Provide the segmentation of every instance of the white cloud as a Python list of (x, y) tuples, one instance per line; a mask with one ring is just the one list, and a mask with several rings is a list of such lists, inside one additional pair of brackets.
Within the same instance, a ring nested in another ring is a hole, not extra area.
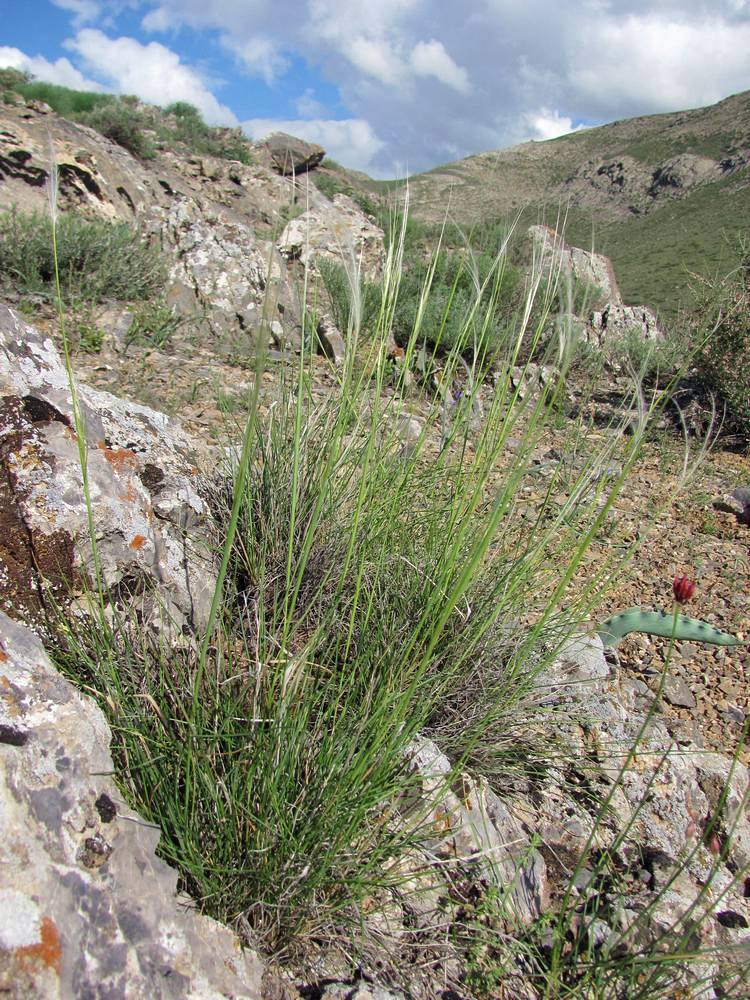
[(373, 162), (375, 156), (386, 145), (376, 134), (367, 121), (354, 119), (338, 120), (312, 119), (314, 120), (251, 119), (242, 123), (242, 128), (251, 138), (262, 139), (273, 132), (284, 132), (321, 145), (331, 157), (340, 161), (352, 168), (370, 172), (375, 169)]
[(584, 97), (591, 98), (600, 106), (638, 107), (644, 112), (692, 107), (716, 102), (733, 91), (750, 87), (750, 22), (730, 23), (717, 17), (693, 19), (660, 13), (605, 19), (585, 25), (576, 43), (570, 46), (570, 82)]
[(176, 101), (186, 101), (196, 106), (210, 125), (236, 125), (238, 120), (231, 110), (218, 102), (194, 69), (184, 64), (175, 52), (156, 42), (144, 44), (130, 37), (110, 38), (97, 29), (85, 29), (64, 44), (82, 58), (86, 67), (120, 93), (134, 94), (145, 101), (164, 106)]
[(30, 73), (33, 77), (46, 82), (68, 87), (79, 90), (94, 91), (100, 91), (104, 89), (100, 84), (86, 77), (74, 67), (68, 59), (63, 57), (52, 62), (41, 56), (28, 56), (16, 47), (0, 46), (0, 66), (9, 67)]
[(173, 19), (168, 7), (157, 7), (150, 11), (142, 18), (141, 25), (144, 30), (151, 32), (166, 32), (173, 26)]
[(281, 53), (278, 47), (269, 38), (258, 35), (251, 37), (243, 42), (225, 34), (222, 38), (222, 43), (236, 55), (244, 66), (248, 70), (254, 75), (260, 76), (270, 87), (278, 77), (282, 76), (287, 70), (289, 62)]
[(343, 53), (353, 66), (387, 86), (395, 86), (403, 82), (404, 74), (404, 65), (386, 40), (368, 38), (364, 36), (357, 36), (349, 41)]
[[(241, 68), (274, 88), (267, 98), (280, 100), (309, 86), (321, 94), (319, 79), (336, 88), (347, 120), (367, 122), (380, 144), (371, 164), (382, 175), (401, 162), (418, 171), (448, 159), (526, 139), (563, 134), (577, 121), (597, 122), (705, 104), (750, 87), (750, 0), (539, 0), (470, 0), (458, 14), (455, 0), (378, 0), (364, 4), (339, 0), (140, 0), (144, 28), (173, 33), (186, 26), (197, 32), (210, 31)], [(290, 107), (278, 116), (326, 122), (330, 115), (312, 103), (287, 98)], [(99, 2), (107, 11), (137, 0), (69, 0), (76, 3)], [(306, 63), (310, 76), (301, 87), (296, 75)]]
[(323, 118), (325, 114), (325, 108), (315, 97), (313, 88), (307, 88), (303, 94), (294, 100), (294, 106), (296, 111), (300, 118), (308, 119), (317, 118)]
[(101, 13), (101, 4), (96, 0), (52, 0), (54, 5), (73, 14), (75, 27), (79, 27), (84, 24), (95, 22), (99, 17)]
[(548, 140), (586, 128), (587, 126), (581, 125), (573, 127), (572, 119), (568, 116), (561, 116), (558, 111), (544, 107), (532, 112), (528, 112), (523, 115), (523, 119), (529, 130), (529, 137), (536, 140)]
[(433, 39), (428, 42), (417, 42), (411, 54), (411, 65), (415, 73), (421, 76), (431, 76), (462, 94), (466, 95), (471, 91), (471, 87), (467, 71), (463, 68), (457, 65), (439, 41)]

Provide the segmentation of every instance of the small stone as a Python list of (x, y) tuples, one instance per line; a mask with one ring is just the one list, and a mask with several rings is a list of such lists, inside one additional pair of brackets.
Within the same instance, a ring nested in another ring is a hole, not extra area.
[(742, 709), (735, 705), (730, 704), (722, 713), (725, 719), (735, 725), (740, 726), (745, 722), (746, 714)]
[(593, 872), (586, 868), (582, 868), (575, 876), (573, 883), (576, 888), (580, 891), (584, 891), (591, 883), (595, 877)]
[(690, 689), (684, 680), (671, 674), (667, 679), (665, 683), (663, 694), (665, 699), (670, 705), (688, 708), (694, 708), (696, 705), (696, 701)]

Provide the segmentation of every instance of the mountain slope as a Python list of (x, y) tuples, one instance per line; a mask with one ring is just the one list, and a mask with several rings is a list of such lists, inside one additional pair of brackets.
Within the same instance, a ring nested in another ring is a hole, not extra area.
[(571, 243), (584, 246), (592, 244), (612, 258), (626, 300), (646, 302), (671, 317), (687, 302), (690, 272), (712, 273), (730, 265), (732, 239), (750, 227), (750, 92), (740, 93), (708, 108), (629, 119), (544, 142), (528, 142), (510, 149), (476, 155), (409, 179), (410, 199), (413, 215), (427, 222), (442, 222), (447, 204), (454, 219), (465, 224), (523, 213), (524, 221), (535, 221), (541, 216), (554, 223), (558, 212), (567, 213), (566, 236)]

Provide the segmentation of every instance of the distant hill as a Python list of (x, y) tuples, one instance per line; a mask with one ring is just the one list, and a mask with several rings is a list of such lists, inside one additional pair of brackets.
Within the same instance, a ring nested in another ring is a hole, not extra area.
[(542, 218), (554, 225), (558, 212), (567, 212), (566, 239), (574, 245), (594, 248), (612, 258), (625, 301), (651, 304), (667, 318), (673, 318), (689, 300), (690, 271), (709, 274), (728, 268), (732, 260), (731, 241), (750, 227), (750, 92), (740, 93), (707, 108), (629, 119), (542, 142), (530, 142), (505, 150), (478, 154), (409, 179), (411, 211), (416, 218), (429, 222), (443, 221), (447, 205), (454, 220), (468, 225), (493, 218), (511, 218), (522, 211), (524, 223)]

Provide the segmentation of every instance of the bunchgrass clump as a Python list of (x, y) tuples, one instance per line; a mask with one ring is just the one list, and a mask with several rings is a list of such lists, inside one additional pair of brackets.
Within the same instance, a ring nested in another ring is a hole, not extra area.
[[(171, 644), (166, 633), (144, 629), (134, 608), (103, 613), (108, 596), (100, 587), (91, 603), (89, 621), (58, 625), (60, 665), (97, 698), (111, 723), (119, 780), (132, 806), (162, 829), (160, 849), (203, 910), (237, 927), (245, 939), (287, 956), (302, 941), (340, 938), (363, 919), (365, 903), (404, 879), (403, 863), (428, 825), (399, 815), (415, 781), (407, 762), (414, 735), (427, 730), (460, 766), (468, 762), (494, 780), (544, 755), (518, 741), (537, 677), (589, 613), (613, 563), (575, 597), (569, 586), (613, 511), (618, 493), (637, 457), (650, 408), (635, 386), (633, 403), (641, 414), (634, 434), (601, 436), (590, 446), (582, 423), (571, 430), (571, 443), (582, 458), (572, 470), (559, 465), (531, 507), (523, 502), (536, 452), (562, 394), (573, 345), (544, 340), (556, 288), (532, 272), (513, 322), (497, 326), (497, 309), (503, 293), (504, 244), (487, 270), (474, 269), (474, 297), (466, 299), (449, 339), (427, 328), (437, 255), (415, 298), (411, 323), (402, 330), (403, 365), (395, 381), (386, 350), (398, 308), (405, 227), (391, 237), (382, 291), (368, 338), (361, 338), (362, 289), (351, 281), (348, 352), (334, 393), (321, 400), (314, 390), (313, 341), (263, 394), (264, 356), (259, 352), (242, 443), (230, 448), (230, 465), (214, 489), (218, 575), (211, 608), (194, 643)], [(556, 372), (536, 393), (521, 394), (512, 374), (528, 348), (537, 353), (543, 343)], [(571, 983), (564, 918), (546, 973), (551, 989)], [(481, 966), (486, 951), (472, 938), (473, 986), (495, 990), (503, 977)], [(430, 379), (407, 379), (419, 355), (432, 362)], [(497, 375), (490, 393), (482, 381), (491, 360)], [(616, 455), (619, 470), (602, 475)], [(529, 973), (538, 972), (529, 946)]]
[[(146, 299), (162, 289), (166, 277), (164, 265), (157, 248), (148, 243), (144, 236), (126, 223), (92, 219), (70, 213), (61, 216), (57, 225), (57, 264), (60, 280), (60, 289), (63, 299), (93, 302), (117, 299), (128, 300)], [(55, 294), (55, 263), (51, 241), (49, 219), (42, 213), (25, 214), (12, 210), (0, 215), (0, 284), (24, 295), (32, 294), (52, 298)]]
[[(226, 492), (219, 491), (216, 504), (223, 539), (220, 580), (201, 648), (180, 653), (121, 622), (114, 630), (104, 619), (64, 636), (65, 667), (98, 694), (114, 729), (124, 784), (134, 805), (162, 828), (162, 853), (182, 871), (185, 884), (208, 911), (277, 947), (350, 918), (363, 897), (396, 877), (388, 863), (415, 839), (414, 829), (394, 822), (391, 810), (410, 783), (404, 756), (414, 734), (428, 726), (459, 760), (471, 755), (483, 733), (501, 736), (537, 673), (588, 610), (588, 596), (559, 608), (569, 582), (614, 501), (624, 474), (611, 482), (596, 477), (593, 458), (569, 484), (562, 505), (544, 501), (530, 523), (518, 513), (518, 494), (562, 379), (523, 401), (507, 377), (499, 381), (477, 428), (483, 343), (477, 332), (492, 323), (500, 282), (489, 272), (455, 341), (440, 361), (443, 382), (461, 378), (465, 393), (450, 404), (426, 385), (410, 397), (404, 386), (386, 392), (386, 343), (397, 302), (401, 243), (393, 241), (374, 336), (358, 346), (355, 326), (338, 392), (320, 404), (311, 392), (312, 355), (302, 352), (297, 370), (286, 372), (263, 416), (257, 390), (249, 400), (244, 443)], [(492, 352), (511, 368), (529, 331), (522, 320)], [(428, 285), (405, 349), (406, 363), (419, 350), (430, 289)], [(509, 435), (523, 433), (524, 445), (501, 474), (497, 468)], [(625, 439), (625, 470), (637, 454), (639, 435)], [(474, 353), (476, 373), (462, 359), (469, 346)], [(465, 722), (457, 728), (455, 710), (460, 696)], [(567, 352), (562, 344), (555, 358), (564, 371)], [(538, 275), (523, 315), (530, 316)]]

